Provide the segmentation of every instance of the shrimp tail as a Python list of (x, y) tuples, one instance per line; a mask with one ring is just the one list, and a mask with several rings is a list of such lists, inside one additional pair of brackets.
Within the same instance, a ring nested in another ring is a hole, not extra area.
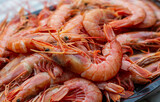
[(69, 91), (69, 88), (65, 86), (61, 87), (58, 91), (59, 92), (54, 93), (51, 98), (51, 101), (59, 101), (65, 96), (66, 96)]
[(116, 84), (112, 83), (107, 83), (106, 87), (105, 85), (105, 90), (111, 92), (115, 93), (119, 93), (123, 94), (124, 90), (124, 88)]
[(111, 26), (109, 25), (104, 24), (104, 31), (106, 35), (105, 35), (108, 41), (111, 42), (114, 38), (115, 40), (115, 34)]

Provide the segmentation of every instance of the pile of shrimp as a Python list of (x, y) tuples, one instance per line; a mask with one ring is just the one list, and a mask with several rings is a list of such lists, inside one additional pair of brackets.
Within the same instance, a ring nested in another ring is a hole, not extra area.
[(28, 16), (23, 14), (27, 11), (22, 8), (19, 12), (11, 21), (7, 21), (7, 16), (0, 24), (0, 98), (0, 102), (50, 102), (59, 101), (68, 102), (72, 101), (77, 102), (100, 102), (105, 101), (110, 102), (112, 99), (114, 102), (123, 100), (128, 98), (132, 98), (135, 89), (135, 85), (147, 85), (160, 75), (160, 29), (160, 8), (155, 4), (149, 0), (61, 0), (58, 5), (55, 5), (50, 8), (45, 5), (38, 15), (31, 14), (28, 10)]

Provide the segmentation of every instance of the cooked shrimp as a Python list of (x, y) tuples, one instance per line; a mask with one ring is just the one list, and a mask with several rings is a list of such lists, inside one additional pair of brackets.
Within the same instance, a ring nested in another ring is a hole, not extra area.
[(24, 101), (36, 95), (41, 91), (44, 90), (44, 89), (49, 87), (51, 82), (51, 78), (48, 73), (44, 72), (42, 73), (40, 73), (27, 80), (19, 86), (19, 87), (12, 91), (8, 93), (7, 100), (14, 102), (18, 102), (17, 101), (19, 102)]
[(15, 32), (16, 32), (17, 29), (20, 23), (20, 17), (19, 16), (15, 16), (6, 26), (3, 31), (4, 32), (0, 32), (3, 34), (0, 34), (0, 59), (4, 59), (2, 58), (5, 54), (5, 50), (6, 52), (5, 48), (7, 43), (8, 38)]
[(59, 88), (57, 92), (51, 91), (47, 93), (46, 94), (44, 97), (47, 96), (49, 97), (46, 99), (50, 99), (48, 94), (50, 94), (51, 100), (52, 101), (76, 101), (91, 102), (89, 101), (96, 102), (101, 102), (102, 100), (102, 94), (101, 92), (96, 85), (95, 85), (91, 82), (85, 79), (80, 78), (76, 78), (69, 80), (63, 83), (65, 84), (63, 85)]
[(160, 52), (155, 52), (157, 53), (152, 53), (145, 56), (141, 58), (136, 62), (139, 66), (144, 67), (147, 65), (148, 65), (155, 62), (160, 61)]
[[(142, 28), (147, 28), (153, 26), (156, 22), (157, 21), (156, 16), (152, 8), (150, 7), (149, 6), (145, 1), (145, 0), (144, 1), (140, 0), (128, 0), (132, 3), (144, 9), (144, 10), (146, 14), (146, 16), (143, 22), (135, 26), (135, 27)], [(125, 0), (127, 1), (129, 1), (127, 0)]]
[(101, 22), (103, 24), (107, 23), (115, 18), (115, 14), (111, 11), (103, 9), (94, 9), (89, 11), (85, 14), (83, 22), (84, 27), (89, 34), (90, 36), (95, 37), (100, 37), (95, 40), (97, 40), (103, 42), (101, 41), (106, 42), (105, 35), (103, 31), (102, 31), (100, 26)]
[(111, 6), (111, 5), (115, 6), (116, 5), (124, 7), (122, 8), (126, 8), (131, 12), (127, 14), (130, 15), (120, 20), (115, 20), (109, 23), (113, 28), (119, 28), (126, 27), (130, 27), (134, 25), (136, 25), (144, 21), (145, 17), (146, 17), (145, 12), (142, 8), (137, 6), (133, 4), (128, 1), (122, 0), (83, 0), (84, 4), (86, 2), (93, 4), (107, 5)]
[(159, 67), (160, 57), (160, 52), (155, 52), (157, 53), (153, 53), (145, 56), (139, 59), (136, 63), (138, 65), (144, 68), (152, 73), (153, 73), (152, 78), (151, 76), (152, 79), (160, 75), (160, 69), (157, 67)]
[(15, 68), (10, 68), (12, 69), (3, 74), (4, 75), (0, 77), (0, 88), (1, 86), (0, 90), (3, 90), (5, 85), (11, 82), (16, 79), (25, 79), (25, 78), (30, 76), (33, 71), (34, 65), (35, 64), (39, 62), (40, 61), (44, 60), (44, 57), (38, 54), (35, 54), (31, 55), (22, 60), (20, 63), (15, 66), (13, 67)]
[(76, 16), (70, 20), (66, 23), (65, 23), (64, 27), (61, 32), (62, 33), (80, 33), (80, 29), (81, 30), (83, 26), (82, 27), (83, 16), (82, 15), (78, 15)]
[(125, 54), (123, 57), (121, 69), (124, 69), (122, 70), (128, 71), (134, 74), (139, 76), (140, 77), (147, 79), (151, 79), (160, 74), (159, 70), (158, 72), (151, 73), (150, 71), (149, 71), (141, 67), (135, 63), (130, 60)]
[(58, 66), (54, 64), (54, 62), (46, 60), (45, 60), (41, 62), (38, 62), (38, 63), (34, 65), (36, 69), (42, 71), (40, 72), (34, 76), (30, 78), (21, 84), (20, 86), (9, 93), (8, 94), (7, 99), (11, 101), (12, 99), (12, 102), (23, 101), (29, 100), (31, 98), (36, 95), (38, 95), (38, 93), (53, 85), (57, 84), (62, 83), (65, 81), (77, 76), (72, 73), (68, 72), (63, 72), (63, 70)]
[(71, 12), (72, 8), (71, 10), (71, 5), (67, 4), (63, 4), (65, 5), (61, 5), (57, 10), (52, 13), (54, 14), (51, 14), (50, 18), (49, 16), (48, 25), (47, 23), (48, 27), (54, 28), (52, 29), (56, 30), (59, 30), (65, 22), (66, 18), (68, 18), (70, 16)]
[(7, 49), (8, 49), (14, 52), (19, 53), (26, 53), (30, 52), (30, 49), (35, 49), (34, 45), (32, 43), (32, 39), (38, 40), (46, 42), (50, 42), (51, 43), (55, 41), (50, 35), (49, 33), (36, 33), (32, 34), (29, 34), (23, 37), (19, 37), (19, 39), (16, 39), (16, 37), (12, 37), (8, 42), (7, 45)]
[[(67, 68), (73, 72), (80, 74), (82, 78), (83, 77), (94, 81), (105, 81), (110, 79), (115, 76), (118, 72), (120, 68), (122, 59), (122, 51), (121, 47), (119, 43), (115, 38), (114, 36), (115, 36), (113, 32), (111, 27), (109, 26), (104, 25), (104, 31), (109, 42), (104, 47), (102, 51), (104, 58), (105, 59), (98, 59), (100, 60), (98, 64), (97, 63), (93, 63), (91, 59), (86, 56), (86, 54), (82, 53), (83, 54), (69, 55), (65, 55), (65, 52), (63, 55), (63, 53), (59, 55), (60, 54), (52, 54), (52, 57), (54, 61), (62, 66), (66, 67)], [(51, 50), (58, 51), (62, 51), (59, 49), (60, 50), (52, 48), (52, 46), (46, 45), (46, 48), (48, 48)], [(41, 48), (40, 50), (42, 50)]]
[[(25, 35), (26, 36), (20, 35), (23, 36), (18, 38), (20, 39), (16, 39), (16, 37), (12, 37), (8, 42), (6, 47), (7, 49), (17, 53), (27, 53), (31, 52), (31, 49), (35, 49), (35, 50), (37, 49), (34, 43), (35, 40), (40, 41), (51, 43), (56, 43), (58, 40), (57, 41), (58, 35), (59, 34), (55, 33), (51, 34), (55, 36), (54, 37), (50, 36), (52, 35), (48, 33), (33, 33), (35, 34), (31, 34)], [(70, 42), (77, 41), (81, 41), (82, 38), (83, 40), (86, 35), (82, 34), (83, 35), (80, 35), (76, 33), (62, 33), (61, 35), (60, 33), (60, 38), (65, 41)]]
[[(110, 98), (115, 102), (119, 100), (120, 100), (121, 96), (122, 95), (123, 95), (125, 91), (123, 87), (114, 83), (108, 82), (99, 82), (101, 83), (97, 83), (98, 88), (104, 92), (102, 93), (105, 93), (107, 100), (110, 100)], [(108, 96), (109, 94), (109, 98)]]
[(160, 46), (160, 33), (158, 32), (154, 32), (143, 31), (139, 32), (132, 32), (121, 34), (117, 36), (117, 40), (119, 41), (121, 45), (128, 45), (132, 47), (133, 48), (142, 50), (143, 49), (153, 48), (156, 49), (157, 47), (157, 50)]
[(4, 68), (0, 70), (0, 78), (2, 76), (11, 70), (13, 69), (11, 68), (13, 68), (21, 62), (21, 60), (22, 60), (27, 56), (23, 55), (20, 55), (8, 63), (5, 67), (2, 67)]

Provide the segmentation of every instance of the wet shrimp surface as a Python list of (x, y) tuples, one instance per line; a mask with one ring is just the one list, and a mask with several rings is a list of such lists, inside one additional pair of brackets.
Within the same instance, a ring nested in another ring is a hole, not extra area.
[(7, 21), (7, 16), (0, 24), (0, 102), (52, 102), (59, 101), (68, 102), (72, 101), (79, 102), (89, 102), (116, 101), (120, 101), (128, 98), (134, 94), (137, 85), (147, 85), (160, 75), (160, 20), (159, 16), (160, 8), (154, 3), (148, 0), (60, 0), (59, 4), (52, 7), (47, 7), (44, 3), (44, 7), (38, 15), (33, 14), (23, 15), (27, 11), (22, 8), (14, 17), (11, 21)]

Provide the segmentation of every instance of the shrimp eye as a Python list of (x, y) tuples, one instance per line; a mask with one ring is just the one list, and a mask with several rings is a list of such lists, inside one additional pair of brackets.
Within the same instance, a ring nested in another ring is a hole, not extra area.
[(17, 102), (20, 102), (20, 99), (17, 99)]
[(50, 51), (50, 49), (48, 48), (46, 48), (45, 51)]
[(85, 6), (89, 5), (87, 4), (89, 3), (84, 3)]
[(69, 39), (66, 35), (64, 38), (65, 40), (69, 40)]

